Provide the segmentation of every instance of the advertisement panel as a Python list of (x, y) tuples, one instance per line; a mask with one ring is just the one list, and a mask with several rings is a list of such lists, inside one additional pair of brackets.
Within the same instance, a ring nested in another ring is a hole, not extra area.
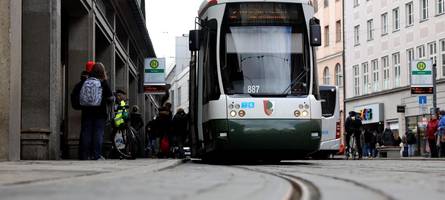
[(383, 104), (381, 103), (376, 103), (378, 104), (373, 104), (365, 105), (354, 107), (354, 111), (358, 113), (362, 119), (362, 123), (365, 124), (377, 123), (385, 120), (384, 119)]

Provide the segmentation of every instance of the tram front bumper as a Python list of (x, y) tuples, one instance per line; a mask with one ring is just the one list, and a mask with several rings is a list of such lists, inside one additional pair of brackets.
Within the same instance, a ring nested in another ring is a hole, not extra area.
[(317, 151), (319, 148), (321, 136), (321, 120), (305, 120), (283, 119), (245, 119), (243, 120), (228, 120), (227, 123), (228, 132), (226, 137), (217, 137), (217, 149), (221, 149), (225, 151), (281, 151), (307, 153)]

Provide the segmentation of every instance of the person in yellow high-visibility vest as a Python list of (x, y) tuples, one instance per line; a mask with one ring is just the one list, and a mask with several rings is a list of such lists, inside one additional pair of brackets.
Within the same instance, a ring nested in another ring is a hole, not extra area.
[(125, 92), (121, 90), (117, 90), (116, 93), (116, 100), (115, 109), (114, 107), (115, 112), (114, 121), (115, 127), (120, 127), (125, 124), (125, 123), (128, 119), (128, 109), (127, 111), (128, 106), (126, 102), (126, 94)]

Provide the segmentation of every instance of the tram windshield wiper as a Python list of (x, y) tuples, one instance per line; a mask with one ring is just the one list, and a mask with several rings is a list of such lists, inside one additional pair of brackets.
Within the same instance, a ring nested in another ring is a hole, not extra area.
[(240, 61), (240, 63), (242, 63), (247, 60), (255, 58), (259, 59), (263, 59), (265, 57), (269, 57), (277, 59), (286, 63), (290, 62), (288, 58), (272, 55), (268, 55), (260, 54), (262, 55), (258, 55), (243, 57)]
[(282, 93), (282, 95), (286, 95), (289, 91), (289, 89), (290, 89), (297, 83), (301, 81), (301, 78), (302, 80), (305, 76), (307, 72), (307, 70), (306, 70), (302, 71), (302, 72), (298, 74), (298, 76), (294, 79), (292, 81), (286, 88)]
[(286, 94), (282, 94), (266, 93), (250, 93), (249, 95), (252, 97), (286, 97)]

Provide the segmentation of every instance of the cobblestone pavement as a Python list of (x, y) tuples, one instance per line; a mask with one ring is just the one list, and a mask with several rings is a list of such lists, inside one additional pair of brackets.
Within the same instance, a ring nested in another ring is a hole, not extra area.
[(247, 199), (251, 200), (262, 199), (288, 199), (296, 190), (285, 177), (299, 181), (311, 189), (312, 199), (333, 199), (346, 200), (350, 199), (371, 200), (379, 199), (386, 200), (396, 199), (407, 200), (445, 199), (445, 162), (421, 159), (415, 160), (362, 160), (358, 161), (350, 160), (311, 160), (282, 162), (278, 164), (268, 165), (257, 163), (246, 165), (210, 165), (197, 162), (190, 162), (184, 163), (179, 160), (170, 160), (144, 159), (131, 161), (123, 160), (91, 161), (38, 161), (0, 162), (0, 199), (4, 200), (9, 199), (77, 199), (154, 199), (158, 200), (169, 199)]
[(135, 161), (108, 161), (90, 162), (68, 161), (28, 162), (0, 163), (0, 192), (2, 200), (11, 199), (18, 199), (22, 200), (31, 199), (77, 199), (154, 199), (158, 200), (169, 199), (263, 199), (287, 199), (290, 195), (292, 188), (288, 181), (268, 174), (254, 172), (235, 167), (188, 163), (183, 164), (176, 160), (137, 160)]
[(369, 199), (397, 199), (406, 200), (410, 199), (415, 200), (445, 199), (445, 161), (417, 160), (365, 160), (355, 161), (351, 160), (347, 161), (343, 160), (307, 161), (281, 162), (280, 165), (258, 166), (245, 166), (251, 169), (262, 170), (275, 173), (288, 174), (304, 180), (315, 186), (321, 196), (321, 199), (358, 199), (362, 200)]

